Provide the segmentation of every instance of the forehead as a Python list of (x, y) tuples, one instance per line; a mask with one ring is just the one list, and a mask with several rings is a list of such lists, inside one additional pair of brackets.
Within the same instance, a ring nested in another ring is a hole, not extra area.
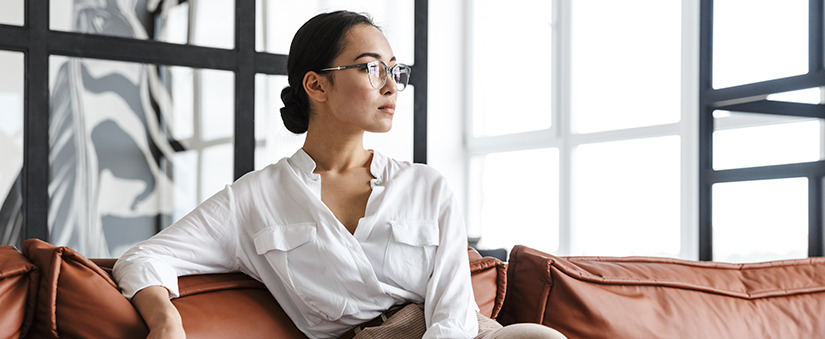
[(354, 26), (345, 34), (341, 53), (337, 59), (351, 61), (358, 56), (364, 53), (375, 53), (380, 55), (381, 59), (387, 61), (394, 56), (390, 44), (382, 32), (376, 27), (366, 24), (359, 24)]

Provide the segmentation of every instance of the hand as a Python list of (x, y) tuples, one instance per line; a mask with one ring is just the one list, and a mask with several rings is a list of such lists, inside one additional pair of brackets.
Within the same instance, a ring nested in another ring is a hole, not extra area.
[(170, 325), (159, 328), (154, 328), (150, 329), (150, 332), (146, 339), (185, 339), (186, 337), (184, 330), (182, 326)]
[(134, 295), (132, 302), (138, 310), (149, 328), (150, 332), (147, 339), (183, 339), (186, 337), (179, 312), (169, 299), (169, 294), (167, 289), (161, 286), (151, 286), (143, 289)]

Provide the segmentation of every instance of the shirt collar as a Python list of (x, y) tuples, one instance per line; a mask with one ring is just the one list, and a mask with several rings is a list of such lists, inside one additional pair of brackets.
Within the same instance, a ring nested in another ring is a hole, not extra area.
[[(306, 176), (310, 178), (317, 176), (318, 175), (313, 173), (316, 166), (315, 162), (301, 147), (289, 158), (289, 162), (296, 168)], [(384, 172), (387, 162), (387, 158), (380, 153), (371, 149), (368, 151), (374, 154), (373, 155), (370, 167), (370, 172), (373, 177), (379, 179), (383, 177)]]
[(371, 149), (367, 151), (374, 153), (373, 156), (370, 167), (370, 172), (373, 177), (377, 179), (382, 179), (385, 172), (385, 168), (387, 164), (388, 159), (380, 153)]
[(293, 155), (293, 156), (289, 158), (289, 162), (303, 174), (306, 176), (311, 177), (313, 176), (316, 165), (315, 161), (300, 147)]

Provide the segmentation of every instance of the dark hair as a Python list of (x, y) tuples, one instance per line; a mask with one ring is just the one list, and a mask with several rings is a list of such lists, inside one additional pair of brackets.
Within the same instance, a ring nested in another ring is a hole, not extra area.
[(281, 98), (285, 106), (280, 109), (282, 119), (286, 128), (293, 133), (300, 134), (307, 131), (309, 120), (309, 101), (308, 96), (302, 85), (305, 74), (310, 71), (317, 71), (323, 68), (330, 67), (330, 63), (341, 51), (343, 38), (348, 30), (358, 24), (368, 24), (374, 27), (378, 28), (368, 15), (346, 11), (337, 11), (328, 13), (322, 13), (310, 19), (296, 32), (290, 47), (287, 63), (288, 86), (281, 91)]

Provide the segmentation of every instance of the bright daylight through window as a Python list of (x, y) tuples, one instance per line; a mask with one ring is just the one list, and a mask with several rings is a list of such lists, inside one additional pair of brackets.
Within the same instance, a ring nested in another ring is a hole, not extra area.
[[(470, 236), (479, 238), (478, 247), (509, 249), (518, 243), (559, 255), (651, 255), (696, 259), (698, 243), (697, 172), (698, 57), (699, 3), (695, 0), (570, 1), (513, 0), (505, 5), (495, 1), (469, 1), (470, 56), (467, 148), (470, 155), (467, 211)], [(719, 88), (801, 74), (807, 72), (807, 0), (774, 1), (714, 0), (713, 87)], [(807, 181), (803, 178), (714, 185), (714, 260), (742, 262), (807, 256)], [(817, 120), (719, 111), (715, 112), (714, 169), (725, 169), (822, 160), (823, 124)], [(816, 89), (769, 96), (770, 100), (820, 103), (820, 90)], [(753, 242), (734, 241), (745, 231), (752, 235)], [(746, 213), (763, 203), (762, 213)]]

